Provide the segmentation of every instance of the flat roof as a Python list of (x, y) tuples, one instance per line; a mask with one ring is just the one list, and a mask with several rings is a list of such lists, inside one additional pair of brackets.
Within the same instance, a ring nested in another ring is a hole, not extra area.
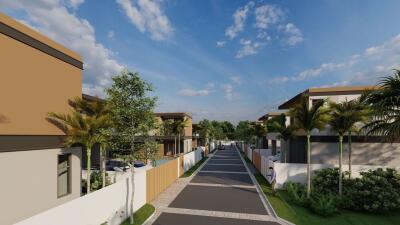
[(19, 22), (8, 16), (3, 13), (0, 13), (0, 33), (1, 33), (23, 43), (28, 45), (41, 51), (47, 54), (57, 58), (78, 68), (83, 69), (83, 62), (80, 55), (75, 52), (52, 40), (46, 36)]
[(266, 120), (268, 117), (277, 116), (281, 116), (279, 115), (283, 114), (287, 115), (287, 111), (271, 111), (273, 112), (269, 112), (265, 114), (258, 119), (260, 121)]
[(156, 116), (163, 117), (177, 118), (178, 117), (188, 117), (192, 119), (192, 118), (191, 114), (190, 114), (186, 112), (159, 112), (155, 113)]
[(341, 95), (358, 94), (362, 94), (364, 91), (369, 90), (377, 89), (379, 87), (375, 86), (342, 86), (338, 87), (316, 88), (310, 88), (298, 94), (289, 100), (285, 102), (278, 107), (278, 109), (288, 109), (298, 102), (299, 102), (302, 95), (315, 96), (336, 95)]

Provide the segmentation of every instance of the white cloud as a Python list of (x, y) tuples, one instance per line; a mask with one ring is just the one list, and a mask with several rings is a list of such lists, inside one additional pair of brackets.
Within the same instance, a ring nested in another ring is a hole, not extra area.
[(243, 57), (252, 55), (257, 54), (264, 44), (259, 42), (253, 42), (250, 40), (241, 39), (240, 41), (241, 47), (237, 53), (236, 56), (236, 58), (243, 58)]
[(216, 43), (217, 47), (221, 47), (225, 46), (226, 42), (227, 41), (217, 41)]
[(25, 23), (30, 25), (34, 29), (35, 29), (67, 47), (77, 52), (82, 56), (84, 63), (84, 86), (90, 83), (91, 87), (85, 90), (98, 90), (109, 85), (111, 81), (110, 77), (115, 74), (123, 68), (116, 60), (112, 58), (112, 52), (96, 41), (95, 34), (95, 30), (87, 20), (77, 17), (75, 14), (68, 11), (68, 5), (62, 1), (39, 0), (35, 1), (25, 0), (24, 1), (2, 0), (0, 3), (0, 8), (19, 11), (24, 11), (27, 15)]
[(362, 53), (352, 55), (349, 59), (342, 62), (335, 63), (333, 62), (321, 64), (319, 67), (305, 70), (294, 76), (289, 77), (287, 76), (283, 76), (270, 80), (269, 83), (282, 83), (292, 81), (302, 81), (308, 79), (326, 75), (329, 74), (333, 78), (338, 80), (326, 86), (339, 85), (370, 84), (374, 83), (381, 77), (390, 74), (392, 69), (400, 68), (400, 34), (379, 45), (366, 48)]
[(265, 5), (260, 6), (255, 9), (255, 18), (256, 20), (255, 27), (265, 30), (269, 28), (271, 24), (272, 25), (276, 24), (284, 19), (284, 14), (282, 10), (279, 7), (272, 5), (265, 4)]
[(173, 29), (168, 18), (161, 9), (160, 1), (154, 0), (116, 0), (123, 10), (125, 14), (129, 19), (132, 24), (141, 32), (143, 33), (147, 31), (149, 32), (152, 39), (158, 41), (167, 39), (173, 35)]
[(225, 97), (227, 100), (231, 100), (233, 96), (233, 86), (230, 84), (226, 84), (222, 85), (222, 86), (224, 93)]
[(293, 46), (299, 43), (303, 42), (302, 32), (301, 32), (299, 28), (298, 28), (292, 23), (287, 23), (286, 25), (278, 27), (280, 28), (278, 29), (282, 31), (284, 35), (284, 43)]
[(72, 8), (76, 9), (82, 4), (86, 1), (84, 0), (69, 0), (69, 3)]
[(115, 36), (115, 34), (113, 30), (109, 30), (111, 31), (108, 31), (107, 36), (108, 38), (113, 39)]
[(239, 76), (233, 76), (229, 78), (233, 81), (231, 82), (233, 82), (237, 84), (241, 84), (241, 77)]
[(239, 33), (243, 31), (245, 22), (249, 11), (254, 5), (254, 2), (250, 1), (243, 7), (238, 8), (233, 15), (234, 23), (225, 30), (225, 35), (229, 37), (231, 39), (235, 38), (238, 34)]
[(206, 96), (213, 92), (214, 92), (215, 83), (209, 83), (207, 84), (206, 84), (205, 88), (201, 89), (199, 89), (185, 88), (179, 91), (179, 94), (183, 96), (191, 97), (202, 96)]

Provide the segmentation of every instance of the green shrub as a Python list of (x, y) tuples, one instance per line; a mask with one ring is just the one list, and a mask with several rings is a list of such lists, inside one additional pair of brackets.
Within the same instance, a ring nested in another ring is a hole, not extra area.
[(361, 172), (361, 178), (353, 179), (347, 182), (344, 188), (344, 194), (343, 198), (346, 204), (342, 204), (342, 207), (358, 211), (365, 211), (377, 213), (382, 213), (400, 208), (400, 176), (395, 170), (389, 169), (385, 170), (381, 169), (371, 170), (367, 172)]
[(338, 202), (337, 197), (331, 194), (315, 194), (315, 192), (311, 195), (310, 202), (310, 209), (316, 213), (322, 216), (330, 216), (338, 212), (338, 207), (337, 209)]
[(296, 204), (303, 206), (307, 206), (308, 204), (306, 189), (304, 185), (303, 184), (291, 182), (289, 181), (284, 184), (284, 190), (285, 188), (291, 201)]
[[(327, 169), (316, 170), (312, 178), (313, 191), (323, 194), (337, 194), (338, 192), (339, 180), (339, 169), (337, 168), (325, 168)], [(348, 176), (348, 172), (343, 172), (342, 176), (344, 183)]]
[[(90, 176), (91, 187), (91, 191), (93, 191), (98, 190), (102, 188), (102, 181), (103, 183), (102, 173), (99, 171), (93, 171)], [(87, 184), (86, 179), (83, 179), (82, 182), (82, 193), (87, 193)], [(106, 186), (110, 185), (111, 183), (108, 173), (106, 171)]]

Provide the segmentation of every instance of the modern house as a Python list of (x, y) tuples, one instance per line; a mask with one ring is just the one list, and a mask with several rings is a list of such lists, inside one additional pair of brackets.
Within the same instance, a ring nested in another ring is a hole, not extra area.
[[(277, 150), (280, 149), (281, 143), (280, 139), (278, 137), (279, 134), (277, 132), (269, 130), (265, 138), (262, 148), (271, 148), (273, 154), (276, 154)], [(273, 111), (267, 113), (258, 119), (258, 121), (262, 121), (265, 125), (270, 120), (281, 116), (282, 114), (285, 115), (285, 122), (287, 127), (290, 123), (290, 118), (287, 114), (287, 111)]]
[(67, 113), (71, 110), (67, 101), (82, 94), (82, 77), (83, 63), (79, 55), (5, 15), (0, 13), (0, 59), (1, 63), (0, 90), (0, 174), (1, 181), (0, 196), (0, 224), (5, 225), (12, 224), (81, 196), (81, 148), (63, 148), (63, 141), (65, 134), (58, 128), (47, 120), (48, 112)]
[[(367, 136), (354, 134), (352, 137), (352, 163), (356, 165), (384, 165), (390, 167), (394, 167), (400, 165), (400, 143), (396, 142), (392, 143), (386, 141), (384, 137), (380, 136)], [(361, 96), (364, 91), (377, 88), (373, 86), (348, 86), (346, 87), (318, 88), (310, 88), (290, 99), (279, 106), (279, 110), (288, 110), (298, 103), (303, 95), (307, 96), (310, 107), (318, 101), (322, 99), (338, 103), (355, 99)], [(311, 163), (322, 164), (338, 164), (338, 139), (337, 134), (333, 133), (327, 125), (325, 130), (312, 132), (311, 141), (312, 152), (311, 153)], [(289, 154), (286, 157), (288, 163), (306, 163), (306, 134), (302, 131), (297, 131), (295, 136), (286, 143), (282, 144), (282, 149)], [(348, 163), (347, 150), (347, 144), (345, 144), (343, 163)], [(347, 143), (347, 137), (344, 137), (344, 143)], [(293, 122), (293, 117), (290, 121)]]
[(176, 112), (160, 113), (162, 112), (154, 114), (161, 120), (161, 124), (162, 123), (167, 120), (182, 121), (186, 121), (186, 125), (179, 139), (177, 134), (172, 134), (159, 136), (160, 143), (162, 143), (164, 150), (164, 156), (171, 156), (175, 154), (185, 153), (191, 151), (193, 146), (192, 145), (192, 116), (187, 113), (183, 112)]

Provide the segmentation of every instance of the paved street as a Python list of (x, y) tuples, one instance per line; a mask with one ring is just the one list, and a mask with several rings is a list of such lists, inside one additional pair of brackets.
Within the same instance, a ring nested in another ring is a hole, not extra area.
[(201, 168), (199, 172), (192, 178), (180, 181), (164, 193), (159, 200), (155, 202), (157, 213), (151, 222), (154, 225), (278, 225), (274, 217), (270, 216), (267, 204), (264, 203), (254, 184), (242, 159), (237, 151), (235, 147), (226, 147), (226, 149), (217, 151)]

